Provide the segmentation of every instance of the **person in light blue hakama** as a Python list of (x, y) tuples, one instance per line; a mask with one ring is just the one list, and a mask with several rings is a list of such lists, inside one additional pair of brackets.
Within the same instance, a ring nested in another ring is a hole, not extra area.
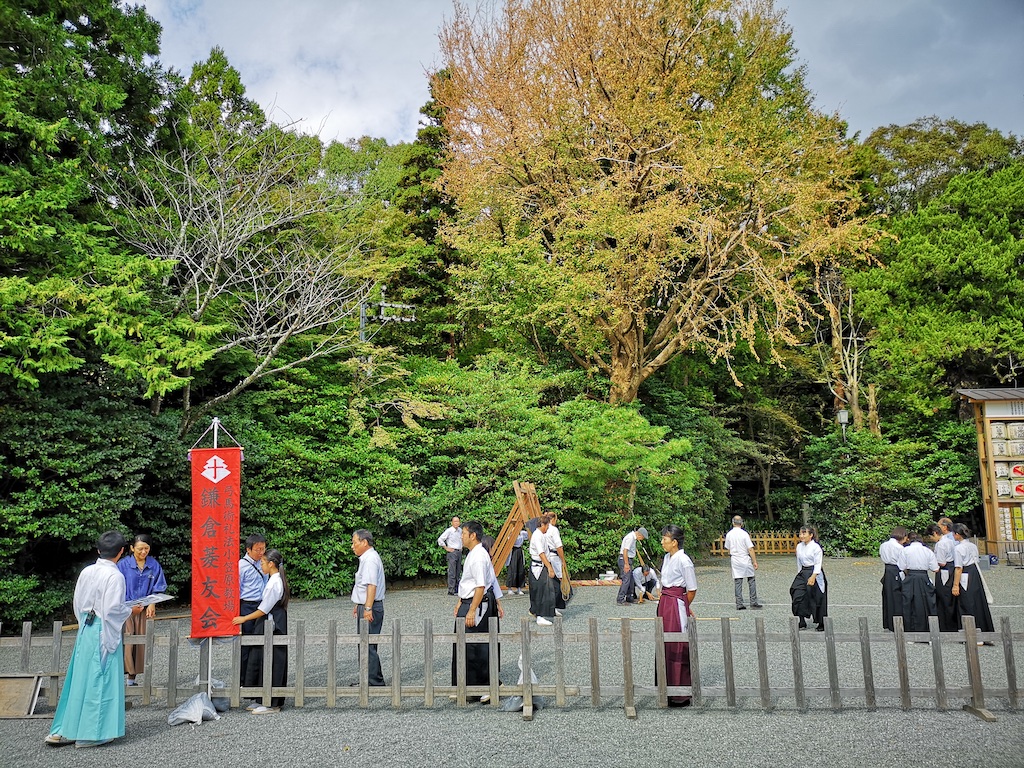
[(141, 606), (126, 605), (126, 582), (116, 563), (127, 549), (127, 542), (118, 531), (109, 531), (101, 535), (97, 543), (98, 558), (96, 563), (84, 569), (77, 582), (74, 595), (74, 612), (79, 621), (79, 629), (50, 732), (44, 743), (57, 746), (73, 743), (79, 748), (98, 746), (125, 735), (125, 694), (122, 657), (122, 628), (129, 615), (142, 612)]

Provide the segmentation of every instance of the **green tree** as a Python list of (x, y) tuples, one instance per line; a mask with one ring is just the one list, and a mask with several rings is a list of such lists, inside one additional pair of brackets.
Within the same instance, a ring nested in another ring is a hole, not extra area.
[(643, 382), (677, 355), (697, 351), (727, 361), (741, 339), (752, 344), (758, 332), (774, 345), (793, 341), (791, 329), (806, 316), (805, 277), (825, 257), (848, 260), (861, 253), (870, 237), (853, 214), (859, 203), (852, 187), (843, 125), (814, 111), (783, 20), (767, 3), (718, 0), (513, 2), (489, 15), (459, 5), (441, 35), (447, 78), (437, 95), (451, 139), (442, 184), (460, 208), (448, 235), (472, 265), (460, 272), (468, 306), (529, 336), (529, 326), (547, 328), (582, 367), (608, 375), (612, 403), (631, 403)]
[(121, 359), (123, 367), (145, 368), (145, 352), (123, 345), (129, 337), (157, 347), (164, 343), (160, 319), (150, 311), (147, 289), (164, 271), (146, 259), (126, 254), (100, 221), (91, 190), (93, 159), (119, 157), (118, 148), (129, 140), (152, 134), (161, 103), (162, 75), (147, 59), (156, 55), (159, 26), (140, 8), (127, 8), (110, 0), (84, 0), (74, 3), (43, 1), (6, 2), (0, 5), (0, 23), (5, 42), (0, 48), (0, 376), (26, 386), (37, 386), (42, 373), (74, 370), (86, 360), (85, 348), (95, 345)]
[(1004, 386), (1019, 380), (1024, 351), (1024, 311), (1018, 298), (1024, 288), (1021, 258), (1024, 253), (1024, 161), (993, 172), (979, 171), (954, 178), (943, 193), (916, 211), (891, 221), (891, 229), (899, 241), (887, 243), (881, 258), (886, 266), (848, 276), (860, 313), (874, 329), (870, 337), (874, 373), (892, 415), (904, 412), (913, 420), (949, 411), (955, 388), (967, 386)]

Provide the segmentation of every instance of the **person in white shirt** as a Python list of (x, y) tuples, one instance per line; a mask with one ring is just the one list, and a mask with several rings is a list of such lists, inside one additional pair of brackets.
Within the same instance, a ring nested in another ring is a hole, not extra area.
[(908, 536), (908, 542), (899, 554), (897, 565), (904, 575), (901, 590), (904, 626), (907, 632), (929, 632), (928, 617), (936, 614), (936, 604), (934, 588), (929, 575), (939, 570), (934, 552), (923, 545), (920, 535), (912, 531)]
[(995, 628), (978, 565), (979, 552), (977, 547), (970, 539), (973, 533), (966, 525), (957, 523), (953, 527), (953, 534), (957, 543), (954, 552), (954, 562), (955, 566), (952, 593), (958, 600), (958, 609), (961, 617), (969, 614), (974, 617), (978, 632), (994, 632)]
[[(379, 635), (383, 625), (386, 585), (383, 565), (379, 555), (374, 546), (373, 536), (368, 530), (360, 529), (354, 532), (352, 538), (352, 551), (360, 559), (351, 596), (353, 607), (353, 615), (356, 619), (356, 634), (361, 633), (361, 622), (368, 622), (368, 635)], [(377, 644), (368, 644), (368, 686), (385, 686)]]
[(44, 741), (53, 747), (75, 743), (77, 748), (98, 746), (125, 735), (125, 686), (123, 678), (122, 629), (128, 616), (142, 612), (143, 607), (126, 605), (126, 582), (116, 563), (125, 554), (128, 544), (121, 532), (109, 531), (99, 536), (96, 547), (99, 558), (81, 572), (75, 587), (73, 605), (79, 628), (50, 731)]
[[(496, 600), (490, 590), (494, 580), (490, 556), (482, 545), (484, 535), (481, 523), (469, 520), (462, 527), (462, 542), (468, 551), (458, 589), (459, 602), (455, 607), (454, 614), (456, 618), (466, 618), (466, 632), (488, 634), (490, 618), (496, 615)], [(489, 686), (489, 646), (485, 643), (466, 643), (466, 684), (472, 686)], [(452, 686), (458, 685), (457, 668), (457, 646), (453, 643), (452, 656)]]
[(561, 609), (566, 607), (566, 589), (562, 589), (564, 585), (568, 587), (564, 574), (564, 547), (557, 524), (559, 522), (557, 513), (549, 513), (551, 521), (545, 536), (548, 558), (554, 570), (555, 615), (562, 615)]
[(903, 608), (901, 588), (902, 574), (898, 562), (907, 538), (907, 531), (905, 527), (897, 526), (891, 530), (890, 537), (879, 546), (879, 556), (884, 566), (884, 572), (881, 580), (882, 588), (882, 623), (885, 630), (893, 631), (893, 616), (903, 616)]
[[(666, 553), (662, 566), (662, 590), (656, 614), (662, 618), (665, 632), (687, 632), (688, 617), (692, 616), (692, 606), (697, 589), (695, 571), (692, 561), (682, 549), (683, 533), (679, 526), (669, 525), (662, 529), (661, 545)], [(685, 642), (665, 642), (666, 682), (668, 686), (691, 686), (689, 643)], [(669, 706), (681, 707), (690, 706), (691, 696), (668, 696)]]
[(957, 597), (953, 593), (955, 563), (954, 558), (956, 543), (953, 532), (953, 523), (949, 518), (943, 517), (936, 523), (940, 530), (940, 534), (935, 543), (934, 550), (939, 568), (934, 580), (939, 628), (943, 632), (956, 632), (960, 630), (960, 614)]
[(524, 595), (523, 588), (526, 584), (526, 569), (524, 563), (524, 555), (523, 548), (530, 536), (529, 532), (525, 529), (518, 534), (506, 563), (506, 588), (509, 594)]
[(618, 605), (624, 605), (636, 603), (635, 587), (633, 583), (633, 567), (632, 562), (637, 556), (637, 542), (644, 540), (649, 536), (646, 528), (641, 527), (628, 533), (622, 540), (618, 560), (618, 567), (621, 580), (621, 584), (616, 600)]
[(823, 551), (818, 542), (816, 529), (810, 526), (803, 526), (799, 532), (799, 540), (796, 549), (798, 572), (793, 581), (790, 590), (793, 615), (799, 617), (799, 629), (807, 629), (806, 618), (812, 618), (817, 623), (816, 631), (824, 631), (824, 618), (827, 614), (827, 582), (822, 568), (823, 558)]
[(747, 580), (750, 604), (752, 608), (757, 609), (763, 608), (757, 596), (755, 572), (758, 567), (753, 543), (748, 533), (743, 527), (743, 518), (737, 515), (732, 518), (732, 529), (726, 534), (724, 544), (730, 554), (736, 610), (746, 610), (743, 600), (743, 579)]
[(549, 558), (547, 535), (550, 525), (550, 515), (544, 514), (539, 519), (539, 525), (531, 536), (529, 548), (530, 562), (529, 574), (530, 582), (530, 612), (536, 617), (537, 625), (550, 626), (555, 615), (555, 605), (556, 601), (555, 590), (559, 588), (556, 583), (554, 567)]
[(451, 525), (439, 536), (437, 543), (446, 550), (447, 570), (447, 583), (448, 595), (456, 596), (462, 572), (462, 531), (459, 516), (454, 516), (451, 521)]
[[(234, 617), (232, 623), (238, 626), (255, 620), (256, 631), (252, 634), (263, 635), (267, 616), (273, 620), (273, 635), (288, 635), (287, 609), (290, 591), (284, 568), (283, 557), (277, 549), (268, 549), (260, 560), (261, 569), (269, 577), (258, 608), (246, 615)], [(243, 683), (247, 687), (263, 687), (263, 645), (251, 646)], [(272, 687), (283, 687), (287, 684), (288, 646), (275, 644), (272, 653)], [(247, 707), (253, 714), (266, 714), (280, 712), (285, 697), (271, 697), (269, 706), (254, 702)]]

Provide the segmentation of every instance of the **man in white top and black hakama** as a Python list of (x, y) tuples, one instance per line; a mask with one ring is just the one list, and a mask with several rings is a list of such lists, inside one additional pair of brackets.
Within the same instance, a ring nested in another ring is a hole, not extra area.
[(561, 608), (566, 608), (566, 603), (562, 588), (564, 561), (564, 550), (560, 532), (557, 526), (558, 521), (557, 514), (549, 513), (551, 521), (545, 537), (548, 558), (554, 571), (555, 615), (561, 615)]
[(730, 554), (736, 610), (745, 610), (742, 585), (745, 578), (747, 582), (750, 604), (753, 609), (759, 609), (763, 606), (758, 601), (755, 574), (757, 563), (753, 543), (748, 533), (743, 527), (743, 518), (737, 515), (732, 518), (732, 529), (726, 534), (724, 544)]
[[(368, 530), (360, 529), (353, 532), (352, 549), (359, 559), (359, 564), (351, 597), (353, 604), (353, 615), (356, 619), (356, 633), (361, 633), (361, 622), (368, 622), (368, 635), (379, 635), (383, 624), (386, 585), (383, 565), (380, 557), (374, 546), (373, 536)], [(368, 685), (373, 686), (385, 686), (377, 644), (368, 644)]]
[(447, 583), (448, 595), (456, 595), (462, 571), (462, 531), (460, 523), (460, 517), (452, 517), (451, 525), (438, 537), (437, 544), (446, 550), (447, 572)]
[(550, 516), (546, 514), (539, 517), (539, 525), (531, 535), (529, 548), (530, 566), (528, 573), (530, 581), (530, 600), (531, 612), (536, 618), (538, 625), (544, 626), (551, 625), (555, 614), (556, 595), (555, 591), (560, 588), (555, 579), (555, 571), (549, 558), (547, 535), (550, 525)]
[(957, 598), (953, 593), (955, 564), (954, 555), (956, 544), (952, 530), (953, 524), (950, 519), (943, 517), (937, 523), (940, 535), (935, 543), (934, 550), (939, 569), (936, 574), (934, 583), (939, 630), (945, 632), (956, 632), (960, 630), (960, 615)]
[(897, 565), (904, 574), (901, 590), (903, 609), (904, 630), (910, 632), (929, 632), (928, 617), (936, 614), (936, 604), (934, 588), (929, 575), (938, 570), (935, 554), (922, 543), (921, 538), (916, 532), (911, 532), (906, 546), (902, 548)]
[[(468, 550), (458, 588), (459, 601), (454, 612), (455, 618), (466, 618), (466, 633), (488, 634), (490, 617), (496, 613), (495, 597), (490, 592), (493, 572), (489, 555), (481, 543), (484, 534), (481, 524), (475, 521), (469, 521), (462, 526), (462, 539), (464, 547)], [(472, 686), (489, 686), (489, 646), (485, 643), (466, 643), (466, 684)], [(452, 686), (458, 685), (457, 648), (453, 643), (452, 658)]]
[(888, 539), (879, 546), (879, 556), (884, 565), (884, 572), (881, 580), (882, 588), (882, 623), (885, 630), (893, 631), (893, 616), (903, 616), (903, 608), (901, 588), (903, 574), (898, 564), (907, 536), (907, 529), (901, 526), (893, 527)]

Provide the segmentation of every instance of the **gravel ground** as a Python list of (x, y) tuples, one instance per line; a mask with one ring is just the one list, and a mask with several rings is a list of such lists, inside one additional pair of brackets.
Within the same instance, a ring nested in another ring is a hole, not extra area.
[[(322, 700), (310, 700), (302, 710), (288, 704), (280, 714), (257, 717), (235, 710), (200, 726), (168, 727), (164, 702), (128, 710), (126, 738), (93, 750), (44, 747), (50, 719), (0, 720), (0, 766), (108, 766), (129, 760), (164, 761), (171, 767), (269, 760), (275, 768), (323, 763), (339, 765), (463, 766), (563, 764), (605, 767), (625, 761), (649, 765), (746, 766), (926, 766), (938, 761), (950, 767), (1024, 768), (1024, 712), (1011, 712), (1005, 699), (986, 700), (998, 721), (990, 724), (960, 710), (963, 699), (951, 699), (951, 711), (939, 712), (930, 701), (914, 699), (914, 709), (904, 713), (896, 700), (879, 699), (877, 711), (866, 711), (862, 702), (845, 698), (843, 712), (832, 712), (827, 698), (811, 697), (809, 712), (798, 712), (792, 699), (776, 698), (771, 712), (762, 712), (757, 700), (744, 699), (730, 712), (720, 700), (698, 710), (659, 710), (652, 695), (638, 697), (639, 718), (630, 722), (623, 713), (621, 698), (606, 697), (600, 708), (592, 708), (588, 699), (571, 699), (566, 709), (543, 708), (531, 723), (514, 714), (474, 704), (460, 709), (440, 695), (430, 711), (411, 698), (396, 712), (388, 699), (373, 699), (365, 711), (352, 699), (340, 699), (336, 709), (327, 709)], [(711, 640), (721, 631), (720, 617), (728, 617), (733, 632), (753, 632), (754, 617), (763, 617), (768, 632), (788, 632), (788, 587), (794, 571), (793, 557), (761, 557), (757, 585), (766, 610), (735, 612), (727, 560), (698, 562), (697, 629)], [(858, 617), (867, 616), (873, 634), (880, 631), (880, 567), (876, 558), (827, 560), (831, 612), (837, 633), (857, 632)], [(453, 600), (441, 587), (389, 591), (385, 626), (400, 618), (403, 635), (421, 632), (424, 618), (432, 618), (435, 632), (450, 631)], [(597, 617), (601, 631), (617, 632), (617, 617), (653, 618), (654, 604), (622, 609), (614, 605), (614, 587), (580, 587), (564, 618), (565, 632), (585, 632), (590, 618)], [(1001, 565), (986, 571), (997, 627), (1001, 616), (1009, 616), (1015, 633), (1024, 631), (1024, 571)], [(289, 621), (305, 620), (308, 634), (324, 633), (328, 620), (337, 619), (342, 630), (351, 627), (351, 603), (344, 599), (292, 603)], [(828, 685), (819, 635), (803, 633), (807, 686)], [(930, 646), (910, 645), (908, 649), (913, 685), (928, 686), (933, 678)], [(753, 643), (736, 643), (737, 685), (757, 686), (757, 670)], [(719, 641), (702, 646), (701, 669), (706, 686), (724, 685)], [(788, 685), (792, 679), (789, 645), (768, 645), (772, 684)], [(874, 645), (873, 660), (876, 686), (895, 685), (895, 655), (888, 646)], [(838, 656), (841, 683), (853, 687), (863, 682), (857, 646), (843, 645)], [(566, 655), (567, 683), (589, 681), (589, 658), (585, 645), (569, 645)], [(404, 685), (423, 681), (421, 645), (403, 642), (402, 673)], [(601, 680), (621, 680), (621, 651), (614, 638), (601, 646)], [(639, 684), (652, 684), (653, 652), (649, 641), (634, 642), (634, 666)], [(1006, 679), (999, 646), (980, 649), (985, 679)], [(508, 597), (503, 630), (515, 630), (528, 609), (527, 597)], [(533, 645), (536, 668), (543, 684), (552, 684), (550, 646), (539, 640)], [(307, 684), (324, 685), (326, 667), (315, 646), (307, 649)], [(342, 646), (338, 656), (339, 682), (355, 681), (355, 649)], [(435, 685), (448, 682), (449, 657), (444, 643), (436, 645), (433, 665)], [(515, 683), (517, 644), (506, 643), (502, 657), (502, 680)], [(961, 685), (965, 679), (963, 657), (946, 654), (947, 685)], [(197, 670), (197, 655), (181, 654), (181, 684), (190, 683)], [(16, 671), (20, 660), (17, 649), (0, 651), (0, 671)], [(227, 646), (215, 650), (214, 677), (227, 677)], [(48, 666), (49, 649), (35, 649), (32, 662), (40, 668)], [(386, 678), (393, 668), (390, 647), (381, 651)], [(157, 633), (166, 632), (167, 622), (157, 622)], [(1024, 666), (1018, 644), (1017, 667)]]

